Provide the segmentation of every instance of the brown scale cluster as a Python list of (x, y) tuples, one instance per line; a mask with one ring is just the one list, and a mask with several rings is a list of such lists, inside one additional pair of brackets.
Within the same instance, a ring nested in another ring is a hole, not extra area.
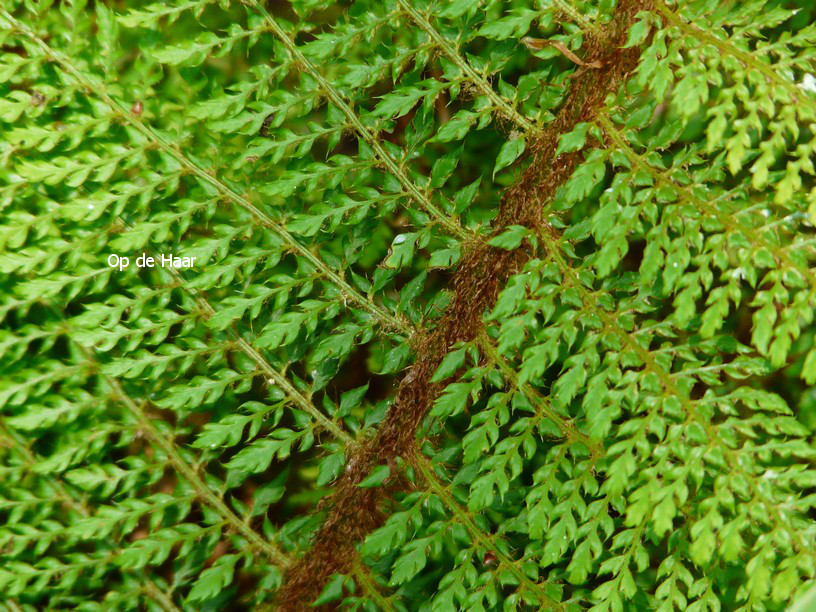
[[(352, 451), (345, 471), (332, 494), (323, 504), (329, 515), (314, 537), (311, 549), (289, 569), (277, 597), (277, 610), (304, 610), (319, 595), (332, 573), (349, 573), (356, 554), (356, 546), (372, 531), (382, 525), (389, 491), (386, 487), (361, 488), (357, 486), (376, 465), (393, 464), (396, 457), (410, 458), (415, 450), (417, 429), (444, 385), (430, 381), (451, 344), (473, 340), (482, 328), (482, 316), (495, 302), (498, 292), (512, 274), (520, 269), (528, 257), (522, 248), (510, 253), (481, 243), (467, 245), (462, 261), (451, 280), (452, 302), (437, 326), (415, 343), (416, 359), (400, 383), (393, 403), (376, 436)], [(599, 63), (601, 68), (581, 69), (555, 121), (538, 135), (531, 148), (533, 160), (516, 185), (507, 191), (501, 201), (496, 234), (508, 225), (543, 226), (543, 204), (552, 199), (556, 191), (570, 176), (582, 159), (581, 152), (554, 156), (560, 136), (571, 131), (579, 122), (592, 120), (608, 94), (616, 92), (626, 76), (638, 66), (639, 49), (623, 49), (629, 28), (635, 21), (637, 12), (648, 8), (648, 0), (620, 0), (613, 20), (596, 35), (589, 34), (584, 50), (585, 63)]]

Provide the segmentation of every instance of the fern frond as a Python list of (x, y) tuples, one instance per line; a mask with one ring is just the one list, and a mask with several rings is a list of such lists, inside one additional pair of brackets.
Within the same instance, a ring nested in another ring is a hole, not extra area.
[(816, 114), (813, 10), (801, 3), (650, 0), (513, 2), (454, 0), (236, 2), (208, 0), (147, 3), (11, 2), (0, 9), (0, 600), (11, 611), (46, 608), (463, 610), (782, 609), (794, 598), (808, 599), (816, 570), (813, 449), (816, 373), (813, 124)]

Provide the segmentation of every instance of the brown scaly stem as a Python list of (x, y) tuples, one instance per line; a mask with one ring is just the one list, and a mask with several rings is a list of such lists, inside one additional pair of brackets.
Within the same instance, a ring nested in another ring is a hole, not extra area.
[[(279, 610), (297, 610), (309, 605), (320, 593), (328, 578), (334, 573), (349, 573), (356, 545), (383, 522), (382, 505), (388, 501), (385, 488), (361, 488), (356, 485), (377, 465), (393, 463), (397, 456), (408, 457), (415, 449), (417, 428), (444, 385), (430, 380), (450, 346), (457, 342), (474, 340), (481, 331), (483, 313), (494, 303), (499, 290), (510, 275), (521, 268), (527, 256), (521, 251), (509, 252), (479, 243), (470, 245), (450, 285), (454, 295), (451, 305), (437, 327), (418, 342), (416, 360), (400, 383), (394, 403), (376, 436), (352, 455), (333, 495), (326, 500), (327, 518), (314, 538), (312, 549), (290, 568), (278, 596)], [(585, 58), (602, 63), (602, 68), (588, 72), (576, 79), (556, 120), (542, 131), (532, 147), (533, 162), (517, 184), (507, 192), (502, 200), (496, 232), (511, 224), (537, 227), (543, 224), (542, 206), (569, 177), (582, 159), (580, 153), (554, 156), (560, 135), (571, 132), (579, 122), (591, 120), (602, 106), (606, 96), (615, 92), (626, 77), (638, 65), (638, 49), (623, 49), (628, 29), (638, 12), (648, 6), (642, 0), (623, 0), (619, 4), (612, 22), (601, 32), (588, 36)]]

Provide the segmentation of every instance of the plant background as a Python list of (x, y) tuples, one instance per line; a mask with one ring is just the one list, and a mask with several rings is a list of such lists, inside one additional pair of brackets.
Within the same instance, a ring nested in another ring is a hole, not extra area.
[[(0, 602), (8, 608), (303, 609), (312, 604), (353, 609), (782, 609), (814, 575), (812, 429), (816, 425), (813, 244), (814, 9), (804, 2), (492, 1), (398, 2), (21, 2), (11, 0), (0, 10), (0, 359)], [(193, 270), (135, 269), (140, 253), (198, 256)], [(130, 256), (132, 266), (120, 272), (106, 265), (110, 252)]]

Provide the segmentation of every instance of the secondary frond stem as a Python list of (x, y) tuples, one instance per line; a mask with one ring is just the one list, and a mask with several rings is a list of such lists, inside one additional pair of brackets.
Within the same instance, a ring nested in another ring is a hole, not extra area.
[(584, 444), (593, 456), (601, 456), (603, 449), (603, 445), (581, 432), (570, 421), (565, 421), (563, 417), (553, 412), (546, 398), (533, 388), (528, 385), (519, 384), (518, 376), (514, 369), (501, 356), (490, 338), (483, 331), (478, 338), (479, 346), (488, 358), (500, 369), (502, 373), (523, 396), (535, 407), (537, 412), (551, 420), (558, 426), (567, 440)]
[(207, 486), (196, 472), (181, 456), (173, 443), (164, 436), (157, 428), (141, 407), (125, 392), (118, 380), (100, 373), (101, 377), (112, 390), (115, 396), (123, 403), (144, 429), (151, 439), (161, 448), (176, 471), (185, 478), (196, 491), (200, 498), (222, 516), (230, 527), (236, 532), (246, 537), (250, 544), (254, 549), (284, 568), (292, 561), (274, 544), (261, 537), (257, 532), (244, 522)]
[(516, 562), (497, 549), (490, 540), (475, 524), (467, 512), (463, 509), (433, 472), (432, 467), (426, 457), (419, 452), (414, 452), (409, 460), (415, 466), (431, 489), (451, 511), (462, 526), (466, 528), (470, 534), (479, 545), (495, 554), (500, 564), (504, 566), (518, 579), (520, 584), (537, 595), (542, 599), (541, 603), (545, 609), (556, 610), (563, 610), (565, 606), (555, 601), (542, 591), (540, 585), (531, 580), (523, 571), (518, 568)]
[[(297, 390), (285, 376), (277, 370), (248, 342), (231, 325), (229, 332), (238, 346), (249, 358), (253, 360), (263, 373), (276, 383), (292, 401), (309, 414), (326, 430), (343, 442), (346, 446), (353, 442), (354, 438), (341, 428), (332, 420), (327, 418), (310, 400)], [(170, 272), (182, 289), (188, 293), (196, 302), (205, 315), (209, 318), (215, 315), (216, 311), (203, 294), (187, 285), (184, 279), (177, 270), (170, 268)]]
[[(120, 401), (137, 421), (152, 441), (164, 452), (173, 468), (192, 486), (200, 498), (223, 517), (226, 523), (236, 532), (247, 538), (251, 547), (282, 567), (288, 566), (291, 562), (288, 556), (274, 544), (261, 537), (257, 532), (239, 518), (203, 481), (193, 468), (181, 457), (175, 445), (162, 434), (145, 412), (125, 391), (117, 379), (107, 375), (100, 371), (99, 375), (111, 390), (114, 397)], [(74, 342), (90, 363), (95, 365), (96, 361), (90, 351), (78, 342)]]
[(526, 132), (532, 131), (539, 128), (534, 123), (522, 115), (518, 111), (490, 86), (482, 75), (478, 74), (468, 62), (464, 60), (457, 50), (453, 48), (448, 40), (444, 38), (422, 13), (411, 5), (408, 0), (397, 0), (398, 4), (402, 9), (428, 36), (462, 72), (469, 79), (477, 85), (483, 94), (487, 96), (504, 117), (515, 124)]
[[(322, 428), (330, 432), (346, 446), (353, 442), (354, 438), (337, 425), (333, 420), (327, 418), (310, 400), (297, 390), (287, 378), (270, 364), (266, 359), (231, 326), (229, 332), (236, 344), (249, 358), (253, 360), (262, 372), (277, 384), (292, 401), (309, 414), (319, 423)], [(188, 285), (176, 269), (170, 267), (169, 272), (178, 284), (180, 288), (187, 292), (196, 302), (203, 313), (209, 318), (215, 315), (216, 311), (203, 294)], [(120, 223), (126, 226), (125, 222), (119, 218)]]
[(118, 112), (124, 120), (156, 144), (188, 171), (209, 184), (225, 197), (248, 212), (261, 225), (270, 229), (280, 236), (287, 246), (306, 259), (335, 284), (341, 292), (357, 303), (365, 310), (388, 326), (405, 334), (410, 333), (411, 329), (406, 323), (378, 306), (360, 294), (310, 250), (297, 241), (285, 227), (272, 219), (260, 210), (247, 199), (183, 154), (178, 146), (169, 142), (140, 120), (123, 105), (107, 93), (102, 85), (85, 75), (60, 53), (53, 49), (24, 24), (16, 19), (0, 6), (0, 15), (38, 46), (76, 80), (93, 92), (109, 106)]
[(330, 101), (342, 111), (355, 130), (372, 149), (391, 174), (395, 177), (412, 197), (452, 235), (462, 240), (473, 238), (473, 232), (463, 229), (459, 223), (449, 217), (435, 205), (431, 201), (413, 182), (404, 170), (386, 150), (372, 131), (364, 125), (358, 116), (336, 89), (298, 48), (292, 39), (257, 0), (247, 0), (258, 11), (269, 24), (269, 28), (278, 38), (301, 67), (320, 84)]
[[(742, 467), (734, 450), (720, 439), (709, 420), (701, 416), (690, 399), (679, 391), (670, 373), (665, 370), (644, 347), (634, 340), (628, 332), (619, 325), (617, 321), (604, 310), (597, 307), (589, 297), (585, 288), (578, 278), (573, 267), (558, 255), (556, 261), (563, 274), (570, 279), (570, 284), (579, 291), (583, 303), (602, 321), (604, 328), (616, 335), (636, 353), (647, 369), (657, 376), (665, 393), (678, 399), (683, 406), (686, 413), (703, 427), (710, 440), (718, 444), (729, 458), (729, 462), (745, 479), (755, 494), (760, 491), (755, 481)], [(808, 550), (807, 544), (802, 541), (800, 533), (786, 529), (797, 552)], [(765, 507), (774, 513), (774, 517), (780, 525), (784, 524), (778, 506), (773, 503), (764, 502)], [(798, 542), (793, 542), (794, 536), (798, 537)]]
[(759, 71), (770, 81), (774, 82), (786, 89), (791, 98), (792, 102), (799, 104), (805, 103), (816, 113), (816, 100), (809, 96), (803, 95), (794, 82), (785, 78), (775, 71), (771, 65), (758, 60), (750, 53), (739, 49), (728, 40), (724, 40), (693, 24), (686, 21), (679, 15), (673, 11), (661, 0), (654, 0), (654, 4), (658, 12), (672, 25), (680, 29), (683, 33), (700, 41), (713, 45), (724, 55), (731, 55), (748, 67), (752, 67)]
[[(29, 448), (20, 442), (17, 438), (16, 434), (5, 425), (4, 420), (0, 417), (0, 430), (9, 441), (14, 448), (22, 455), (29, 466), (33, 466), (36, 462), (36, 458)], [(90, 516), (90, 511), (82, 501), (76, 501), (67, 491), (61, 482), (57, 478), (50, 477), (52, 485), (58, 492), (68, 507), (84, 517)]]
[[(85, 518), (91, 516), (91, 512), (83, 500), (76, 500), (69, 492), (59, 478), (46, 474), (40, 476), (47, 479), (59, 494), (63, 504)], [(175, 605), (162, 589), (158, 587), (148, 575), (139, 576), (144, 582), (141, 589), (167, 612), (180, 612), (179, 608)], [(28, 465), (33, 468), (36, 463), (36, 458), (29, 448), (20, 442), (14, 432), (7, 428), (1, 417), (0, 419), (0, 430), (22, 456)]]
[(152, 581), (148, 580), (142, 587), (145, 593), (153, 599), (167, 611), (170, 612), (180, 612), (180, 610), (164, 592), (155, 585)]
[(788, 256), (786, 248), (777, 248), (766, 240), (762, 236), (755, 228), (737, 223), (733, 216), (722, 212), (716, 206), (712, 206), (695, 195), (693, 191), (684, 185), (679, 185), (666, 176), (665, 172), (658, 169), (645, 161), (632, 149), (619, 129), (605, 116), (599, 115), (598, 122), (605, 132), (615, 144), (627, 157), (632, 163), (647, 171), (655, 181), (663, 185), (679, 190), (684, 200), (699, 210), (702, 215), (713, 216), (725, 227), (732, 231), (741, 231), (747, 234), (754, 245), (768, 249), (781, 264), (796, 270), (810, 281), (811, 289), (816, 292), (816, 272), (812, 269), (796, 263)]
[(387, 597), (383, 596), (378, 587), (372, 579), (368, 569), (358, 558), (354, 562), (352, 568), (352, 573), (356, 582), (361, 585), (368, 594), (372, 601), (378, 606), (378, 610), (389, 612), (395, 612), (396, 608)]
[(592, 32), (597, 32), (599, 28), (572, 6), (569, 0), (553, 0), (553, 4), (561, 11), (567, 15), (583, 29)]

